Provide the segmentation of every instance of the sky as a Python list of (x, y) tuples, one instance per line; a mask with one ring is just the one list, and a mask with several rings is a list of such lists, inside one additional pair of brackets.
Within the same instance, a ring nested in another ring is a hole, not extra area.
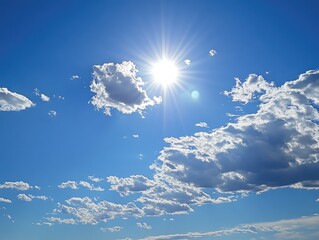
[(1, 0), (0, 8), (0, 238), (14, 240), (45, 239), (49, 240), (120, 239), (220, 239), (225, 240), (300, 239), (319, 240), (319, 60), (318, 1), (307, 0), (257, 1), (154, 0), (56, 1), (14, 1)]

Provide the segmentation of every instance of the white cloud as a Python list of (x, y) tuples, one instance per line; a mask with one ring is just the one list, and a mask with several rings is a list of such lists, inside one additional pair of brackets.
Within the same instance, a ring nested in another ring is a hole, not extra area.
[(4, 198), (0, 197), (0, 202), (8, 203), (12, 203), (13, 202), (9, 199)]
[(84, 187), (92, 191), (104, 191), (104, 189), (100, 187), (101, 186), (96, 187), (93, 185), (85, 181), (78, 181), (80, 182), (72, 181), (68, 181), (66, 182), (62, 182), (58, 187), (63, 189), (66, 188), (70, 188), (76, 190), (74, 189), (79, 189), (79, 185), (80, 186)]
[(78, 75), (74, 75), (70, 77), (70, 80), (76, 80), (80, 78)]
[(68, 182), (63, 182), (59, 185), (58, 186), (58, 187), (63, 189), (65, 188), (78, 189), (77, 183), (74, 181), (66, 181)]
[(42, 93), (41, 92), (38, 88), (35, 88), (34, 90), (34, 94), (39, 97), (40, 97), (42, 101), (47, 102), (51, 101), (50, 100), (50, 97), (49, 97), (46, 95)]
[(191, 64), (191, 60), (189, 59), (187, 59), (184, 61), (186, 65), (190, 65)]
[(211, 56), (215, 56), (217, 53), (217, 51), (213, 49), (212, 48), (209, 52), (210, 57)]
[(137, 222), (136, 225), (141, 228), (150, 229), (152, 229), (152, 227), (146, 223)]
[(35, 104), (30, 100), (26, 97), (17, 93), (9, 91), (7, 88), (0, 88), (0, 111), (19, 111), (35, 106)]
[(36, 196), (31, 194), (25, 195), (27, 194), (21, 194), (17, 195), (17, 198), (21, 200), (30, 202), (31, 201), (34, 199), (44, 200), (48, 200), (49, 198), (49, 197), (41, 195)]
[(104, 191), (104, 189), (100, 187), (101, 186), (96, 187), (89, 183), (84, 181), (80, 181), (79, 184), (79, 185), (87, 188), (92, 191)]
[(111, 184), (111, 190), (114, 190), (120, 193), (121, 196), (126, 196), (137, 192), (141, 192), (149, 189), (156, 184), (155, 183), (155, 182), (141, 175), (134, 175), (128, 178), (119, 178), (115, 176), (111, 176), (107, 177), (107, 181)]
[(90, 87), (92, 92), (95, 93), (90, 102), (97, 110), (104, 109), (105, 114), (111, 116), (111, 109), (114, 108), (125, 114), (130, 114), (134, 112), (138, 112), (141, 114), (148, 106), (152, 106), (161, 102), (161, 98), (154, 98), (153, 100), (149, 98), (146, 92), (142, 87), (145, 83), (141, 78), (137, 76), (138, 71), (133, 63), (129, 61), (125, 61), (120, 64), (108, 63), (101, 65), (95, 65), (93, 68), (93, 79)]
[(137, 134), (133, 134), (132, 137), (135, 138), (139, 138), (139, 135)]
[[(116, 191), (122, 196), (137, 194), (136, 204), (130, 203), (126, 205), (117, 204), (103, 201), (95, 202), (88, 198), (73, 198), (60, 206), (61, 211), (77, 217), (80, 222), (93, 224), (117, 217), (127, 217), (158, 216), (168, 214), (182, 214), (191, 212), (193, 205), (216, 204), (234, 201), (249, 192), (261, 193), (268, 190), (283, 187), (287, 187), (307, 189), (319, 189), (319, 125), (319, 114), (318, 110), (319, 100), (319, 71), (309, 71), (299, 76), (297, 80), (288, 82), (277, 88), (263, 79), (256, 77), (257, 81), (263, 85), (255, 84), (255, 81), (247, 80), (254, 83), (254, 91), (248, 90), (252, 94), (261, 89), (259, 99), (261, 103), (256, 113), (243, 115), (237, 118), (235, 122), (208, 132), (198, 132), (191, 136), (186, 136), (178, 138), (166, 138), (167, 146), (162, 150), (157, 160), (149, 167), (155, 172), (152, 179), (139, 175), (135, 175), (125, 178), (111, 176), (107, 178), (112, 190)], [(248, 84), (243, 83), (239, 87), (244, 89), (244, 103), (252, 99), (251, 95), (247, 96)], [(270, 86), (268, 89), (259, 86)]]
[(106, 231), (113, 232), (117, 232), (122, 231), (120, 230), (124, 228), (119, 226), (113, 226), (115, 227), (105, 228), (99, 228), (104, 232), (108, 232)]
[(51, 109), (48, 113), (48, 115), (52, 117), (56, 117), (57, 113), (56, 111), (52, 110)]
[(93, 225), (113, 219), (117, 217), (131, 216), (132, 217), (139, 217), (143, 216), (143, 211), (137, 207), (134, 203), (131, 202), (127, 204), (121, 205), (123, 204), (117, 204), (106, 201), (99, 201), (101, 202), (94, 201), (88, 197), (82, 197), (84, 198), (77, 197), (73, 197), (67, 200), (63, 204), (59, 204), (57, 209), (53, 211), (57, 213), (62, 213), (71, 215), (76, 218), (76, 221), (83, 224), (91, 224)]
[(224, 95), (231, 96), (233, 101), (241, 102), (245, 104), (246, 104), (252, 100), (255, 96), (253, 95), (256, 93), (260, 93), (264, 92), (269, 94), (271, 91), (275, 89), (273, 83), (268, 83), (261, 75), (251, 74), (246, 79), (244, 83), (241, 82), (239, 78), (235, 78), (236, 82), (236, 86), (231, 89), (233, 90), (229, 91), (224, 91)]
[[(155, 171), (157, 176), (162, 179), (170, 179), (201, 188), (210, 188), (220, 192), (226, 192), (231, 193), (247, 191), (260, 192), (279, 187), (312, 188), (319, 188), (319, 138), (319, 130), (318, 125), (319, 115), (318, 110), (319, 96), (318, 92), (319, 86), (319, 71), (309, 71), (299, 76), (299, 80), (288, 82), (280, 87), (271, 86), (259, 78), (258, 82), (263, 82), (263, 86), (270, 86), (272, 90), (266, 89), (259, 99), (262, 103), (257, 113), (240, 116), (235, 123), (230, 123), (224, 127), (217, 128), (210, 132), (199, 132), (192, 136), (187, 136), (179, 138), (168, 138), (164, 140), (170, 145), (163, 149), (157, 162), (152, 167)], [(257, 92), (261, 87), (254, 87)], [(251, 82), (251, 77), (246, 80)], [(244, 82), (243, 86), (248, 86)]]
[(94, 182), (99, 182), (103, 180), (103, 178), (99, 178), (92, 176), (88, 176), (88, 179)]
[(196, 123), (195, 126), (205, 128), (209, 128), (208, 124), (205, 122), (198, 122), (200, 123)]
[[(319, 189), (319, 129), (318, 125), (319, 121), (318, 105), (319, 101), (319, 71), (309, 71), (299, 76), (299, 80), (287, 82), (282, 87), (276, 87), (266, 82), (263, 78), (250, 75), (247, 81), (253, 85), (252, 89), (245, 83), (239, 85), (246, 91), (242, 91), (245, 101), (251, 100), (254, 92), (263, 89), (263, 93), (258, 97), (261, 102), (257, 113), (239, 116), (235, 122), (208, 132), (199, 132), (191, 136), (164, 139), (169, 145), (162, 150), (156, 162), (150, 166), (155, 172), (152, 180), (140, 175), (123, 178), (112, 176), (107, 178), (111, 185), (111, 189), (119, 192), (122, 197), (135, 193), (142, 195), (137, 200), (143, 207), (144, 215), (180, 214), (193, 211), (191, 205), (214, 204), (234, 201), (244, 193), (251, 192), (261, 192), (280, 187), (287, 187), (309, 189)], [(249, 88), (249, 97), (245, 94)], [(206, 192), (217, 192), (212, 195)]]
[(50, 97), (46, 96), (45, 94), (41, 94), (40, 96), (41, 100), (45, 102), (49, 102), (50, 101)]
[(319, 216), (305, 216), (305, 217), (269, 222), (254, 223), (252, 224), (239, 225), (232, 228), (207, 232), (192, 232), (176, 234), (156, 236), (152, 236), (144, 238), (144, 240), (157, 240), (180, 239), (184, 239), (184, 240), (196, 238), (202, 238), (213, 237), (217, 239), (221, 239), (224, 237), (228, 237), (234, 235), (240, 235), (244, 234), (246, 235), (250, 235), (259, 239), (318, 239), (319, 235), (319, 231), (316, 230), (319, 228)]
[(0, 189), (4, 188), (7, 189), (26, 190), (30, 190), (29, 189), (33, 188), (33, 187), (29, 185), (29, 184), (22, 181), (18, 181), (16, 182), (6, 182), (2, 184), (0, 184)]
[(63, 219), (62, 219), (58, 217), (50, 217), (45, 219), (50, 222), (52, 224), (54, 222), (56, 222), (60, 224), (68, 224), (73, 225), (77, 223), (77, 221), (76, 220), (71, 218)]
[(28, 196), (25, 194), (19, 194), (18, 193), (17, 198), (24, 201), (32, 201), (32, 198)]

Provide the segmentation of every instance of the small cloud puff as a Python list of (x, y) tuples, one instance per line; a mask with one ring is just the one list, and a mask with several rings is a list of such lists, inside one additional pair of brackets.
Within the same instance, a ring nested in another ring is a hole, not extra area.
[(191, 64), (191, 60), (190, 59), (186, 59), (185, 61), (184, 59), (185, 64), (189, 66)]
[(74, 75), (70, 77), (70, 80), (76, 80), (80, 78), (78, 75)]
[(19, 111), (35, 106), (35, 104), (30, 100), (26, 97), (17, 93), (9, 91), (7, 88), (0, 88), (0, 111)]
[(200, 123), (196, 123), (195, 126), (203, 128), (209, 128), (208, 124), (205, 122), (198, 122)]
[(57, 112), (53, 110), (52, 110), (48, 112), (48, 115), (52, 117), (56, 117), (57, 116)]
[(209, 55), (211, 56), (215, 56), (217, 53), (217, 51), (213, 49), (209, 51)]
[(50, 97), (49, 97), (46, 95), (42, 93), (41, 92), (38, 88), (35, 88), (34, 90), (34, 94), (39, 97), (40, 97), (42, 101), (47, 102), (51, 101), (50, 100)]
[(116, 109), (122, 113), (126, 114), (130, 114), (134, 112), (139, 112), (143, 117), (143, 110), (150, 106), (153, 106), (162, 102), (160, 97), (149, 98), (146, 92), (142, 87), (145, 84), (141, 77), (137, 77), (138, 70), (136, 68), (134, 63), (129, 61), (125, 61), (119, 64), (117, 63), (106, 63), (102, 65), (95, 65), (93, 68), (93, 79), (90, 87), (92, 92), (95, 93), (90, 102), (97, 110), (104, 109), (104, 113), (109, 116), (111, 116), (111, 109)]

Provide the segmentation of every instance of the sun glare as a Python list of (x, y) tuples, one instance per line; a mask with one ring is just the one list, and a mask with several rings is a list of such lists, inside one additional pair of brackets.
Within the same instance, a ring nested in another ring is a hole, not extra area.
[(178, 75), (178, 69), (173, 61), (170, 61), (166, 59), (162, 59), (162, 60), (153, 65), (152, 70), (152, 74), (155, 81), (164, 87), (173, 84), (177, 81)]

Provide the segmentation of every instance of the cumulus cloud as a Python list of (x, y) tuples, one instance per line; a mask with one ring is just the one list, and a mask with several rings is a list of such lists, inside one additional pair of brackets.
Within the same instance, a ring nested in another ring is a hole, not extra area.
[(145, 240), (161, 240), (176, 239), (180, 239), (207, 238), (207, 237), (219, 239), (229, 239), (229, 236), (236, 235), (250, 235), (259, 239), (317, 239), (319, 236), (319, 232), (315, 229), (318, 229), (319, 225), (319, 216), (315, 215), (316, 216), (309, 216), (298, 218), (268, 222), (255, 223), (251, 224), (239, 225), (232, 228), (207, 232), (192, 232), (176, 234), (153, 236), (142, 238)]
[(104, 232), (108, 232), (106, 231), (111, 232), (117, 232), (122, 231), (120, 230), (124, 228), (119, 226), (113, 226), (115, 227), (105, 228), (99, 228)]
[(211, 56), (215, 56), (217, 53), (217, 51), (213, 49), (212, 48), (209, 52), (210, 57)]
[(0, 202), (8, 203), (12, 203), (13, 202), (9, 199), (4, 198), (0, 197)]
[(189, 59), (187, 59), (184, 61), (186, 65), (190, 65), (191, 64), (191, 60)]
[[(242, 89), (243, 103), (251, 100), (256, 92), (260, 94), (257, 99), (261, 102), (256, 113), (239, 116), (236, 121), (208, 132), (198, 132), (193, 135), (176, 138), (172, 137), (165, 139), (167, 146), (163, 148), (158, 158), (149, 168), (155, 172), (152, 179), (139, 175), (135, 175), (125, 178), (111, 176), (106, 179), (111, 185), (110, 189), (116, 191), (122, 196), (137, 195), (136, 204), (129, 203), (130, 211), (125, 211), (128, 205), (120, 205), (112, 203), (96, 202), (86, 198), (65, 205), (65, 211), (81, 218), (81, 222), (95, 223), (118, 216), (127, 217), (158, 216), (168, 214), (183, 214), (193, 211), (193, 206), (207, 204), (216, 204), (234, 201), (250, 192), (260, 193), (272, 189), (285, 187), (307, 189), (319, 189), (319, 110), (319, 71), (309, 71), (300, 75), (297, 80), (287, 82), (281, 86), (277, 87), (267, 82), (262, 78), (250, 75), (246, 80), (255, 87), (250, 86), (245, 82), (237, 86)], [(98, 209), (103, 208), (105, 203), (108, 207), (116, 206), (111, 215), (100, 217)], [(229, 96), (239, 100), (238, 92), (234, 91)], [(256, 85), (256, 81), (263, 84)]]
[[(318, 106), (319, 102), (319, 71), (309, 71), (300, 75), (298, 80), (287, 82), (280, 87), (276, 87), (259, 76), (250, 75), (243, 84), (236, 84), (242, 89), (243, 103), (251, 100), (254, 93), (261, 93), (259, 97), (260, 105), (256, 113), (239, 116), (235, 122), (208, 132), (199, 132), (192, 136), (164, 139), (169, 144), (161, 152), (159, 157), (151, 167), (155, 172), (153, 179), (148, 179), (142, 176), (132, 176), (127, 178), (109, 177), (108, 180), (111, 184), (111, 189), (117, 191), (120, 195), (125, 196), (135, 193), (142, 195), (136, 201), (143, 204), (143, 210), (146, 215), (155, 215), (185, 213), (192, 211), (192, 205), (212, 204), (234, 201), (243, 193), (252, 192), (261, 192), (280, 187), (285, 187), (309, 189), (319, 189), (319, 132), (318, 124), (319, 120)], [(239, 100), (239, 92), (232, 91), (234, 100)], [(207, 192), (216, 192), (215, 197)]]
[(152, 229), (152, 227), (146, 223), (137, 222), (136, 225), (141, 228), (148, 229)]
[[(104, 191), (104, 189), (100, 187), (101, 186), (96, 187), (93, 185), (85, 181), (78, 181), (80, 182), (72, 181), (65, 181), (67, 182), (62, 182), (58, 187), (63, 189), (66, 188), (70, 188), (76, 190), (74, 189), (79, 189), (80, 186), (84, 187), (92, 191)], [(95, 180), (98, 180), (96, 179), (92, 178)]]
[(103, 109), (105, 114), (109, 116), (111, 115), (111, 109), (116, 109), (125, 114), (130, 114), (134, 112), (138, 112), (141, 114), (147, 107), (152, 106), (161, 102), (161, 98), (155, 97), (152, 99), (149, 98), (146, 92), (142, 87), (145, 83), (141, 78), (137, 76), (138, 71), (133, 63), (129, 61), (125, 61), (119, 64), (111, 63), (106, 63), (102, 65), (95, 65), (93, 68), (93, 79), (90, 87), (92, 92), (95, 93), (90, 102), (97, 110)]
[(27, 194), (18, 194), (17, 197), (18, 199), (29, 202), (33, 200), (34, 199), (44, 200), (48, 200), (49, 198), (46, 196), (41, 195), (37, 196), (31, 194), (25, 195)]
[(22, 181), (17, 181), (15, 182), (6, 182), (2, 184), (0, 184), (0, 189), (4, 188), (7, 189), (26, 190), (30, 190), (29, 189), (33, 188), (33, 187), (29, 185), (29, 184)]
[(68, 182), (63, 182), (59, 185), (58, 186), (58, 187), (63, 189), (65, 188), (78, 189), (78, 186), (76, 182), (74, 181), (66, 181)]
[(137, 192), (141, 192), (149, 189), (156, 184), (155, 183), (154, 181), (150, 180), (144, 176), (140, 175), (134, 175), (128, 178), (119, 178), (115, 176), (111, 176), (107, 177), (107, 181), (111, 184), (111, 190), (114, 190), (120, 193), (121, 196), (126, 196)]
[(131, 202), (127, 204), (117, 204), (110, 202), (106, 201), (102, 201), (98, 202), (88, 197), (73, 197), (67, 200), (63, 204), (59, 204), (57, 210), (56, 208), (54, 212), (58, 213), (62, 213), (72, 215), (79, 223), (86, 224), (90, 224), (94, 225), (102, 222), (106, 222), (117, 217), (131, 216), (132, 217), (139, 217), (143, 216), (142, 210), (138, 208), (135, 204)]
[(7, 88), (0, 88), (0, 111), (19, 111), (35, 106), (35, 104), (30, 100), (26, 97), (17, 93), (9, 91)]
[(18, 193), (17, 198), (24, 201), (32, 201), (32, 198), (28, 196), (25, 194), (19, 194)]
[(89, 190), (94, 191), (104, 191), (104, 189), (100, 187), (101, 186), (96, 187), (93, 185), (89, 183), (84, 181), (80, 181), (79, 184), (79, 185), (89, 189)]
[[(158, 176), (165, 178), (170, 177), (185, 184), (190, 184), (202, 188), (210, 188), (218, 191), (231, 193), (238, 192), (260, 192), (279, 187), (314, 188), (319, 188), (319, 177), (317, 173), (319, 169), (319, 130), (318, 125), (319, 115), (318, 110), (319, 96), (318, 92), (319, 82), (319, 71), (309, 71), (300, 75), (297, 80), (285, 83), (282, 87), (277, 87), (264, 83), (264, 86), (269, 86), (271, 90), (267, 89), (259, 98), (261, 102), (259, 110), (254, 114), (240, 116), (235, 123), (230, 123), (223, 127), (215, 129), (210, 132), (199, 132), (192, 136), (187, 136), (179, 138), (168, 138), (164, 140), (170, 145), (163, 149), (158, 160), (152, 167)], [(259, 91), (260, 87), (254, 87), (255, 91)], [(246, 93), (244, 96), (244, 104), (246, 101)], [(246, 79), (251, 83), (251, 77)], [(233, 99), (238, 99), (236, 94)], [(254, 86), (256, 81), (252, 81)], [(259, 78), (261, 82), (265, 81)]]
[(132, 137), (135, 138), (139, 138), (139, 135), (137, 134), (133, 134)]
[(196, 123), (195, 126), (205, 128), (209, 128), (208, 124), (205, 122), (198, 122), (200, 123)]
[[(269, 94), (270, 94), (270, 91), (275, 89), (274, 84), (272, 83), (268, 83), (261, 75), (251, 74), (246, 79), (243, 84), (239, 78), (235, 78), (236, 82), (236, 86), (231, 89), (233, 90), (229, 91), (224, 91), (224, 95), (231, 96), (233, 101), (240, 102), (246, 104), (252, 100), (255, 96), (255, 93), (260, 93), (265, 92)], [(268, 95), (266, 94), (263, 96), (265, 97)]]

